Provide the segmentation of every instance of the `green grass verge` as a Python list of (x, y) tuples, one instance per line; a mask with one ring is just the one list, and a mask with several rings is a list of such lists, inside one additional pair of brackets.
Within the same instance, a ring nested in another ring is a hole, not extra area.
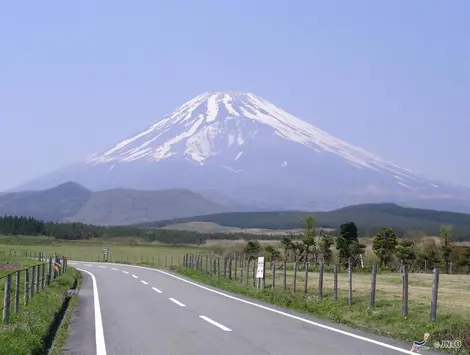
[(44, 340), (54, 319), (55, 315), (60, 309), (64, 300), (65, 292), (73, 286), (74, 279), (80, 276), (78, 271), (70, 267), (62, 276), (57, 279), (52, 281), (50, 285), (42, 290), (33, 297), (27, 306), (23, 307), (21, 313), (12, 315), (9, 324), (0, 326), (0, 355), (41, 355), (45, 353), (45, 345)]
[[(68, 339), (68, 328), (72, 318), (74, 311), (78, 305), (78, 300), (79, 300), (78, 296), (74, 296), (70, 299), (69, 304), (62, 323), (56, 334), (53, 344), (50, 350), (49, 355), (60, 355), (63, 347)], [(77, 289), (80, 290), (82, 285), (82, 276), (78, 277)]]
[(429, 307), (425, 307), (421, 304), (410, 302), (409, 309), (409, 315), (406, 320), (401, 313), (401, 300), (380, 300), (380, 293), (377, 294), (375, 307), (369, 307), (369, 298), (366, 296), (354, 295), (352, 306), (348, 305), (347, 299), (340, 297), (336, 302), (330, 296), (319, 300), (316, 296), (310, 295), (306, 297), (301, 293), (294, 295), (277, 290), (273, 292), (271, 289), (259, 290), (228, 279), (206, 276), (203, 271), (184, 268), (175, 268), (174, 270), (182, 275), (211, 286), (264, 301), (276, 305), (289, 308), (371, 333), (387, 336), (396, 339), (410, 342), (422, 339), (424, 333), (428, 332), (431, 336), (430, 343), (443, 340), (461, 340), (463, 344), (459, 354), (470, 354), (470, 320), (450, 314), (439, 314), (438, 308), (438, 320), (432, 324), (429, 320)]

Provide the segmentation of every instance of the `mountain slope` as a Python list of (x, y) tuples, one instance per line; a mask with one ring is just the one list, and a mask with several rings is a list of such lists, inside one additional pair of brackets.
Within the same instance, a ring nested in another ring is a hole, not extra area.
[(15, 193), (11, 193), (0, 196), (0, 215), (20, 215), (33, 217), (44, 220), (53, 221), (59, 221), (76, 214), (89, 198), (92, 192), (81, 186), (75, 183), (67, 182), (51, 189), (40, 191), (28, 191)]
[(178, 189), (155, 191), (141, 191), (126, 189), (118, 189), (92, 192), (77, 184), (69, 182), (47, 190), (12, 193), (0, 196), (0, 215), (12, 215), (33, 217), (38, 219), (57, 222), (61, 221), (78, 222), (100, 225), (118, 225), (185, 217), (230, 211), (234, 210), (223, 207), (188, 190)]
[(211, 213), (217, 213), (223, 211), (229, 210), (192, 192), (187, 190), (179, 189), (156, 191), (140, 191), (128, 189), (115, 189), (110, 190), (95, 192), (75, 215), (70, 220), (98, 225), (123, 225), (141, 222), (200, 215)]
[(187, 102), (140, 133), (126, 139), (105, 151), (94, 155), (85, 160), (27, 184), (27, 188), (42, 188), (68, 180), (76, 181), (91, 189), (134, 188), (153, 190), (157, 189), (186, 188), (195, 191), (209, 191), (223, 195), (237, 205), (269, 209), (330, 209), (358, 203), (391, 201), (419, 206), (461, 210), (470, 209), (470, 189), (433, 181), (332, 136), (312, 125), (293, 116), (258, 96), (248, 93), (217, 93), (203, 93)]

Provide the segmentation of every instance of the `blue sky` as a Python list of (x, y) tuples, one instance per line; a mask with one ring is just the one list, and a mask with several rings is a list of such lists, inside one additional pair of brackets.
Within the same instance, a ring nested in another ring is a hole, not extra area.
[(100, 151), (136, 132), (189, 99), (203, 92), (232, 90), (253, 92), (291, 113), (318, 126), (329, 133), (415, 171), (440, 179), (470, 185), (469, 143), (470, 121), (470, 0), (364, 1), (283, 1), (263, 0), (213, 1), (167, 1), (81, 0), (77, 1), (4, 1), (0, 8), (0, 191)]

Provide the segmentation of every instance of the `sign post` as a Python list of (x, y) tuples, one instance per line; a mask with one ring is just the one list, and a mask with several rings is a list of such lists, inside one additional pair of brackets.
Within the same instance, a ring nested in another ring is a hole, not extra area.
[(104, 249), (103, 247), (103, 250), (104, 259), (107, 263), (108, 259), (109, 247), (107, 245)]
[(258, 280), (258, 288), (260, 288), (260, 283), (261, 285), (261, 287), (264, 288), (265, 272), (265, 260), (264, 256), (260, 256), (262, 257), (258, 257), (257, 268), (256, 273), (256, 277)]

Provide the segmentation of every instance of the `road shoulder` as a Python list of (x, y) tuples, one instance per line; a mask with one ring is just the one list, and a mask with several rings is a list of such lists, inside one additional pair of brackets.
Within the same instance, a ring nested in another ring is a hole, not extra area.
[(78, 306), (74, 309), (68, 329), (69, 336), (62, 350), (62, 355), (92, 355), (96, 354), (95, 337), (94, 315), (93, 286), (92, 277), (86, 273), (82, 272), (83, 282), (78, 297)]

